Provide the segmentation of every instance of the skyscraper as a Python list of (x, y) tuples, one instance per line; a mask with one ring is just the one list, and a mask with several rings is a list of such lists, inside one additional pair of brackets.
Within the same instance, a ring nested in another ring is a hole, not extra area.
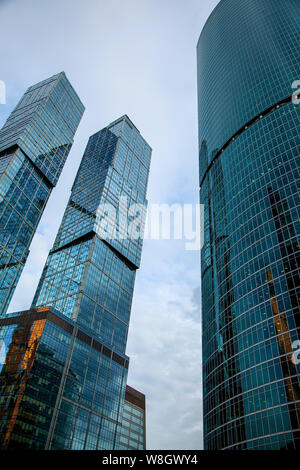
[(213, 449), (300, 449), (300, 392), (299, 379), (300, 365), (293, 354), (300, 336), (300, 302), (299, 202), (300, 106), (292, 97), (296, 80), (300, 78), (300, 32), (299, 27), (300, 5), (298, 0), (222, 0), (211, 14), (200, 36), (197, 48), (198, 78), (200, 198), (205, 210), (204, 243), (201, 256), (202, 286), (204, 414), (205, 448)]
[(118, 449), (129, 360), (125, 353), (135, 275), (140, 263), (143, 228), (146, 210), (146, 191), (152, 150), (126, 115), (90, 137), (75, 180), (67, 207), (53, 247), (49, 255), (36, 292), (31, 311), (13, 314), (0, 321), (0, 340), (5, 351), (2, 370), (0, 374), (0, 444), (6, 449), (26, 448), (45, 449)]
[(9, 117), (0, 132), (0, 317), (5, 315), (10, 301), (28, 255), (30, 244), (52, 189), (56, 184), (72, 145), (74, 135), (84, 111), (84, 107), (66, 77), (66, 73), (62, 72), (29, 88)]

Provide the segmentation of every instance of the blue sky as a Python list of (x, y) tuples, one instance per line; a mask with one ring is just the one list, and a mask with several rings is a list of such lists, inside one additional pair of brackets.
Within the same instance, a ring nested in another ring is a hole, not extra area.
[[(5, 81), (7, 89), (7, 104), (0, 106), (0, 126), (28, 86), (64, 70), (85, 106), (86, 111), (76, 134), (75, 141), (57, 187), (54, 189), (31, 246), (31, 252), (8, 311), (17, 311), (29, 308), (48, 252), (51, 247), (68, 199), (72, 183), (89, 136), (125, 113), (129, 116), (153, 149), (148, 194), (149, 203), (198, 203), (196, 45), (202, 27), (219, 0), (25, 0), (0, 0), (1, 30), (1, 58), (0, 79)], [(137, 274), (127, 350), (130, 360), (129, 384), (145, 392), (147, 400), (147, 449), (198, 449), (202, 448), (200, 309), (200, 253), (186, 251), (182, 240), (145, 240), (141, 268)]]

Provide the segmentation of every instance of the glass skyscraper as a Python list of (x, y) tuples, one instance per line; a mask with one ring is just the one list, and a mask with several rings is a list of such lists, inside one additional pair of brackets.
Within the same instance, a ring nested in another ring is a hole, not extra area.
[(56, 184), (59, 177), (73, 142), (73, 138), (85, 108), (63, 72), (62, 72), (29, 88), (9, 117), (0, 132), (0, 317), (5, 316), (8, 306), (29, 253), (30, 244), (52, 189)]
[(151, 154), (151, 149), (127, 116), (123, 116), (90, 138), (80, 165), (60, 228), (41, 277), (30, 312), (13, 313), (0, 321), (0, 337), (3, 353), (3, 365), (0, 374), (0, 445), (6, 449), (28, 448), (33, 449), (121, 449), (120, 434), (129, 360), (125, 353), (135, 275), (140, 264), (143, 230), (146, 212), (146, 193)]
[(300, 78), (300, 4), (298, 0), (223, 0), (217, 6), (208, 20), (200, 36), (197, 48), (198, 70), (200, 197), (205, 213), (204, 240), (201, 257), (202, 285), (204, 418), (205, 449), (300, 449), (300, 392), (299, 379), (300, 365), (293, 355), (300, 336), (300, 267), (299, 232), (300, 105), (292, 101), (293, 83)]

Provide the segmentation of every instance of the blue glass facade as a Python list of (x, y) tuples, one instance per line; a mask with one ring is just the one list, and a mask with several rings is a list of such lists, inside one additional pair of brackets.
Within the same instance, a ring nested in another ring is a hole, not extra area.
[(224, 0), (219, 3), (203, 29), (197, 47), (198, 69), (200, 199), (205, 211), (204, 244), (201, 255), (202, 291), (204, 414), (205, 449), (298, 449), (300, 445), (300, 388), (299, 379), (300, 365), (293, 360), (294, 345), (300, 336), (299, 288), (300, 284), (299, 221), (300, 107), (292, 102), (292, 83), (300, 77), (300, 30), (299, 26), (300, 6), (297, 0)]
[[(151, 154), (151, 149), (126, 115), (90, 138), (74, 183), (69, 201), (53, 247), (50, 253), (31, 307), (40, 306), (52, 306), (73, 320), (96, 333), (110, 346), (122, 352), (125, 351), (134, 283), (136, 270), (139, 266), (143, 241), (142, 234), (146, 212), (147, 202), (145, 198)], [(141, 215), (136, 215), (135, 220), (140, 221), (136, 237), (125, 234), (121, 219), (133, 204), (139, 204)], [(118, 203), (123, 196), (127, 201), (127, 209)], [(115, 208), (116, 218), (111, 218), (112, 212), (109, 208)], [(112, 228), (116, 232), (112, 238)]]
[(63, 72), (29, 88), (9, 117), (0, 132), (0, 316), (4, 316), (29, 253), (29, 246), (52, 189), (56, 184), (70, 150), (77, 127), (84, 111), (84, 107)]
[[(19, 376), (23, 374), (24, 366), (19, 366), (15, 378), (10, 379), (16, 390), (13, 395), (21, 397), (16, 412), (10, 402), (9, 381), (3, 378), (4, 387), (1, 396), (0, 419), (2, 423), (0, 430), (0, 441), (5, 449), (27, 448), (38, 449), (121, 449), (120, 434), (129, 359), (125, 354), (135, 274), (140, 262), (143, 229), (146, 210), (145, 198), (151, 154), (151, 149), (126, 115), (119, 119), (90, 138), (75, 180), (67, 207), (53, 247), (50, 252), (34, 298), (30, 315), (47, 315), (46, 323), (49, 333), (38, 338), (37, 345), (45, 341), (51, 357), (57, 349), (63, 348), (65, 355), (54, 361), (53, 372), (49, 372), (47, 386), (50, 391), (55, 373), (57, 377), (51, 397), (44, 395), (43, 387), (34, 374), (30, 372), (38, 403), (29, 406), (33, 420), (38, 409), (47, 408), (48, 418), (44, 423), (44, 429), (40, 432), (40, 425), (23, 418), (27, 404), (27, 393), (31, 393), (28, 381), (21, 387)], [(30, 316), (13, 314), (0, 322), (0, 334), (6, 348), (4, 364), (11, 363), (8, 351), (14, 348), (15, 341), (7, 327), (7, 321), (15, 325), (25, 322), (28, 331)], [(126, 235), (123, 220), (125, 208), (119, 205), (119, 197), (126, 197), (130, 223)], [(21, 439), (17, 432), (24, 425), (29, 432), (28, 440)], [(23, 343), (21, 365), (28, 354), (28, 340)], [(133, 203), (139, 204), (135, 218), (130, 209)], [(117, 209), (118, 219), (110, 218), (113, 208)], [(117, 233), (112, 237), (113, 227)], [(31, 325), (30, 334), (35, 329)]]
[(44, 308), (10, 315), (0, 321), (0, 341), (5, 352), (5, 360), (0, 366), (0, 449), (4, 450), (31, 449), (35, 450), (50, 449), (110, 449), (116, 440), (117, 434), (117, 420), (119, 416), (119, 395), (125, 387), (128, 365), (128, 357), (114, 353), (99, 342), (97, 338), (52, 308)]

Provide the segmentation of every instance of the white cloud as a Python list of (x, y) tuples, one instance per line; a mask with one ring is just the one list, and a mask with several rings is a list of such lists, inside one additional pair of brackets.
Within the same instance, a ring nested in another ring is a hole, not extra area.
[(49, 251), (51, 247), (46, 237), (37, 232), (31, 245), (31, 251), (27, 261), (27, 265), (23, 272), (22, 277), (18, 284), (14, 295), (9, 307), (9, 311), (13, 312), (16, 311), (27, 310), (31, 305), (37, 284)]
[(148, 449), (202, 449), (201, 366), (201, 343), (200, 324), (198, 319), (195, 315), (196, 308), (191, 297), (191, 286), (174, 278), (182, 271), (174, 260), (174, 271), (179, 270), (172, 279), (166, 279), (157, 283), (154, 279), (147, 282), (137, 280), (136, 291), (133, 305), (130, 331), (127, 352), (131, 358), (129, 373), (129, 383), (146, 394), (147, 406), (147, 433)]

